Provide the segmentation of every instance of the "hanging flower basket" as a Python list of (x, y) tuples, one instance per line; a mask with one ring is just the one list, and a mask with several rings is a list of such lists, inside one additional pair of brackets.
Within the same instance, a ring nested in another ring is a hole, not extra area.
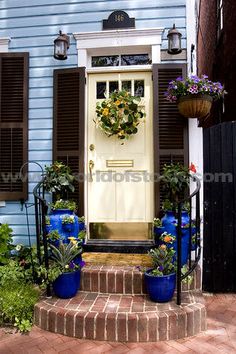
[(212, 102), (219, 99), (224, 96), (226, 92), (220, 82), (211, 82), (205, 74), (201, 78), (194, 76), (189, 77), (185, 79), (179, 76), (176, 80), (172, 80), (169, 84), (167, 91), (165, 94), (166, 98), (168, 101), (177, 103), (179, 111), (184, 117), (189, 118), (202, 118), (209, 114), (212, 106)]
[(195, 95), (189, 95), (181, 97), (177, 101), (180, 114), (187, 118), (202, 118), (209, 114), (212, 106), (213, 99), (210, 95), (206, 95), (199, 94)]

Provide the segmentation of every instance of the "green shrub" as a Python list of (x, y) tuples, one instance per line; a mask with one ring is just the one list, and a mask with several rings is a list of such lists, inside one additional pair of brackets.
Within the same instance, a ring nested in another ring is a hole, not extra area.
[(10, 256), (10, 252), (12, 248), (11, 244), (12, 242), (12, 231), (13, 231), (9, 226), (8, 224), (4, 224), (0, 225), (0, 264), (6, 264), (8, 261)]
[(0, 320), (2, 324), (8, 324), (15, 325), (19, 330), (23, 332), (28, 331), (32, 328), (34, 305), (38, 301), (39, 297), (39, 293), (38, 289), (31, 284), (23, 282), (13, 282), (10, 280), (0, 287)]

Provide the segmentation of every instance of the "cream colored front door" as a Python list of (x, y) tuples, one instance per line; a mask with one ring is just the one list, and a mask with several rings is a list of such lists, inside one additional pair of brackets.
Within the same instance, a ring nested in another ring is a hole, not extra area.
[[(152, 177), (153, 171), (153, 126), (152, 103), (152, 80), (150, 72), (132, 72), (128, 73), (120, 73), (90, 74), (88, 82), (88, 175), (88, 223), (148, 223), (152, 222), (154, 214), (154, 197)], [(96, 116), (96, 103), (100, 100), (104, 100), (104, 92), (109, 93), (115, 90), (124, 88), (130, 90), (132, 95), (139, 95), (141, 99), (140, 105), (144, 108), (146, 115), (144, 123), (140, 123), (138, 127), (138, 133), (134, 135), (128, 140), (120, 140), (115, 137), (107, 137), (100, 129), (95, 126), (94, 119)]]

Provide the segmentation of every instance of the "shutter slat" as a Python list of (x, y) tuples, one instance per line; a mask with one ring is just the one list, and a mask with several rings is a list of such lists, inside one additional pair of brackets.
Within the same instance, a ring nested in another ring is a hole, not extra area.
[(28, 61), (29, 53), (0, 53), (0, 200), (12, 200), (27, 199), (27, 181), (23, 182), (19, 179), (19, 174), (21, 167), (28, 159), (28, 72), (29, 68)]
[[(54, 128), (53, 132), (54, 136), (53, 148), (54, 152), (54, 161), (57, 160), (62, 162), (69, 166), (74, 174), (77, 176), (84, 173), (84, 101), (85, 79), (85, 68), (78, 68), (74, 69), (54, 70)], [(75, 193), (69, 193), (68, 198), (76, 201), (78, 205), (78, 212), (80, 216), (84, 215), (84, 182), (76, 182)]]
[[(188, 164), (188, 152), (187, 129), (187, 120), (180, 115), (176, 104), (168, 102), (165, 98), (164, 93), (166, 92), (169, 82), (180, 76), (185, 77), (186, 75), (186, 64), (153, 64), (154, 106), (154, 165), (155, 173), (160, 174), (163, 168), (164, 164), (174, 163), (178, 162), (182, 164)], [(163, 201), (163, 192), (160, 187), (160, 183), (155, 183), (155, 213), (159, 216), (160, 206)]]

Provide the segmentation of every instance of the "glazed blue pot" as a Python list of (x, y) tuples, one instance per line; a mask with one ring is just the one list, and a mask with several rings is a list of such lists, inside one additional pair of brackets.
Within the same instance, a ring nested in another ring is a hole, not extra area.
[(161, 219), (163, 227), (164, 227), (164, 231), (174, 236), (176, 236), (176, 225), (177, 221), (176, 219), (173, 211), (166, 211), (166, 212), (163, 218)]
[(60, 240), (52, 240), (48, 239), (48, 242), (54, 246), (58, 248), (60, 244)]
[(78, 283), (80, 278), (80, 274), (78, 279), (78, 276), (77, 271), (73, 271), (75, 272), (69, 272), (61, 274), (52, 284), (54, 292), (57, 297), (65, 299), (74, 297), (76, 294), (78, 290)]
[(46, 234), (49, 234), (51, 230), (51, 225), (45, 225)]
[(73, 229), (73, 223), (65, 224), (64, 222), (62, 225), (63, 230), (67, 232), (71, 233), (71, 232)]
[(176, 283), (176, 275), (177, 274), (173, 273), (169, 275), (159, 276), (154, 276), (149, 273), (153, 270), (151, 269), (146, 272), (145, 273), (145, 278), (146, 286), (150, 299), (155, 302), (161, 302), (161, 303), (170, 301), (172, 298), (174, 294)]
[(184, 225), (185, 225), (190, 223), (190, 219), (189, 215), (187, 211), (182, 211), (181, 214), (181, 224)]
[[(78, 218), (73, 211), (66, 209), (60, 209), (56, 210), (52, 210), (50, 214), (51, 231), (53, 230), (57, 230), (64, 241), (62, 242), (69, 242), (67, 237), (77, 237), (79, 232), (79, 225)], [(65, 216), (70, 216), (73, 215), (74, 217), (74, 221), (76, 221), (72, 224), (62, 224), (62, 221)], [(70, 227), (71, 228), (66, 228), (65, 225), (69, 225)]]
[(79, 232), (85, 230), (85, 223), (83, 222), (79, 222)]
[(154, 226), (154, 234), (155, 244), (159, 245), (157, 244), (159, 244), (159, 239), (161, 235), (165, 232), (165, 227), (158, 227)]

